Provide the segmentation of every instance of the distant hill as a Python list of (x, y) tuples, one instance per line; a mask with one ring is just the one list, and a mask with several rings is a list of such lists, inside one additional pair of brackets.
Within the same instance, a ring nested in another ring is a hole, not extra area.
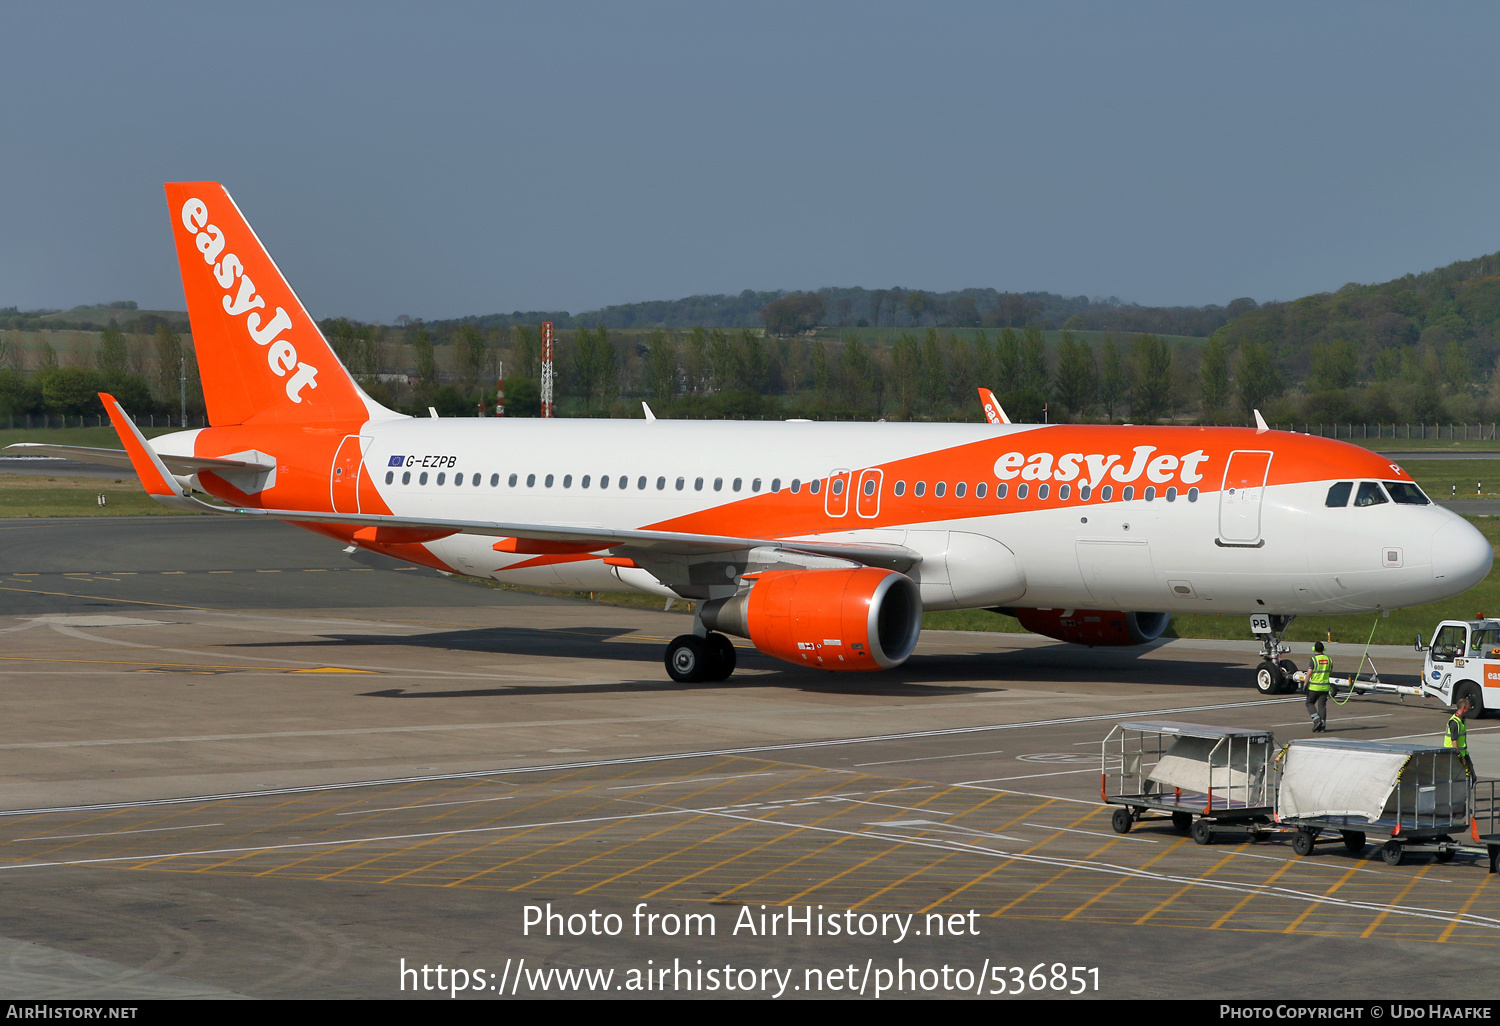
[(140, 310), (134, 301), (121, 301), (112, 303), (79, 306), (67, 311), (47, 310), (22, 311), (15, 307), (0, 308), (0, 329), (25, 330), (67, 330), (100, 331), (112, 321), (125, 333), (153, 334), (159, 322), (166, 322), (173, 330), (183, 332), (188, 331), (188, 314), (184, 311)]

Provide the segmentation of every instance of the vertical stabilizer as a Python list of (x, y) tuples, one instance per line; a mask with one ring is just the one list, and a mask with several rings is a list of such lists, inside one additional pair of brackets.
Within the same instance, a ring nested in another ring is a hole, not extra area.
[(363, 422), (381, 409), (365, 396), (341, 364), (304, 307), (225, 190), (218, 183), (168, 183), (165, 187), (199, 369), (211, 425), (222, 426), (248, 423)]

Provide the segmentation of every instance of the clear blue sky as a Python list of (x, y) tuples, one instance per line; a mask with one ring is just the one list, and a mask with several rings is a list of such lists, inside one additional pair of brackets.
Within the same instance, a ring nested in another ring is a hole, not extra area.
[(1500, 8), (1492, 4), (809, 3), (278, 4), (7, 4), (0, 16), (0, 306), (55, 307), (133, 298), (144, 307), (183, 308), (161, 182), (212, 178), (225, 183), (314, 314), (387, 321), (402, 313), (429, 318), (525, 309), (570, 309), (711, 292), (846, 285), (1053, 291), (1171, 305), (1286, 298), (1416, 271), (1500, 249), (1500, 160), (1495, 67)]

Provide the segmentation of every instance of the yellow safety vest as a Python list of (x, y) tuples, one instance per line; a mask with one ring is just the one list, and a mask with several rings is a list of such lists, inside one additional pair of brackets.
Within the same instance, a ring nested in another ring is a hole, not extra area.
[(1315, 653), (1312, 658), (1313, 667), (1308, 680), (1308, 691), (1330, 691), (1331, 659), (1324, 653)]
[[(1444, 737), (1443, 747), (1457, 750), (1458, 754), (1464, 757), (1468, 757), (1466, 734), (1466, 724), (1461, 716), (1454, 714), (1448, 720), (1449, 728)], [(1452, 730), (1454, 724), (1457, 724), (1457, 731)], [(1453, 737), (1456, 732), (1457, 738)]]

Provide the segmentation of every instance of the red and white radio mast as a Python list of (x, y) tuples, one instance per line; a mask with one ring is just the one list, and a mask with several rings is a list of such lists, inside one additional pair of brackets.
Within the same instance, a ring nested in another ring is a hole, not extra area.
[(545, 320), (542, 324), (542, 374), (540, 395), (541, 417), (551, 419), (554, 415), (553, 391), (554, 383), (553, 348), (553, 323)]

